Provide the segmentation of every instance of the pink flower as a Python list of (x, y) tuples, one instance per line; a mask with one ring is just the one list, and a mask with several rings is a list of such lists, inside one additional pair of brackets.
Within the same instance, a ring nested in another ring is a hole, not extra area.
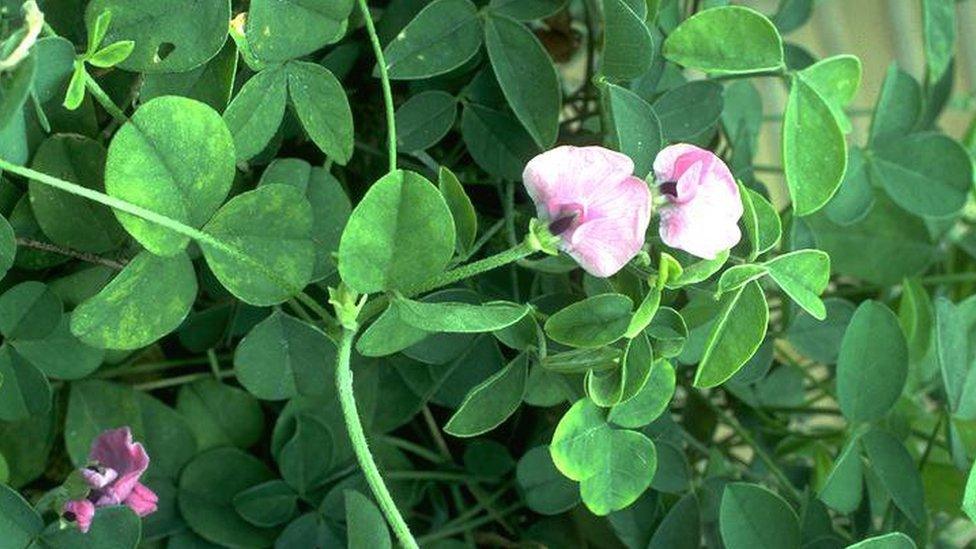
[(669, 203), (661, 208), (660, 235), (665, 244), (705, 259), (714, 259), (720, 252), (732, 248), (741, 238), (738, 221), (744, 213), (736, 181), (728, 168), (721, 159), (709, 151), (687, 144), (677, 144), (664, 148), (655, 159), (654, 171), (662, 193)]
[(549, 224), (550, 231), (560, 239), (559, 247), (571, 256), (590, 274), (600, 277), (608, 277), (619, 271), (639, 252), (645, 241), (645, 235), (650, 219), (651, 202), (650, 191), (646, 183), (633, 175), (634, 163), (625, 155), (597, 146), (583, 147), (561, 146), (536, 156), (528, 163), (523, 174), (524, 184), (537, 209), (538, 217)]
[(145, 516), (156, 511), (158, 499), (154, 492), (138, 481), (149, 466), (149, 458), (141, 443), (133, 443), (131, 431), (127, 426), (119, 429), (108, 430), (99, 435), (93, 443), (89, 455), (89, 465), (79, 471), (90, 488), (86, 499), (69, 501), (64, 508), (64, 516), (70, 520), (75, 520), (83, 533), (88, 531), (96, 508), (123, 504), (129, 507), (140, 516)]

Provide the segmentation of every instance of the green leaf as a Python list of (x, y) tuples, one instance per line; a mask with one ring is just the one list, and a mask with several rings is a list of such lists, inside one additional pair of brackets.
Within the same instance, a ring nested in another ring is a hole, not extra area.
[(751, 249), (749, 256), (750, 260), (754, 260), (758, 256), (772, 249), (780, 240), (782, 233), (782, 224), (778, 213), (774, 206), (764, 197), (759, 193), (739, 184), (740, 192), (744, 210), (742, 221)]
[(565, 477), (554, 465), (548, 446), (537, 446), (525, 453), (519, 461), (516, 471), (516, 479), (524, 494), (526, 504), (531, 510), (544, 515), (557, 515), (575, 507), (580, 501), (579, 491), (575, 483)]
[[(154, 99), (142, 105), (127, 123), (116, 132), (109, 147), (105, 171), (105, 190), (110, 195), (194, 227), (199, 227), (207, 222), (226, 197), (234, 178), (235, 168), (233, 141), (226, 125), (215, 111), (203, 103), (181, 97), (170, 96)], [(125, 229), (150, 251), (159, 255), (175, 255), (186, 247), (189, 238), (143, 219), (115, 210), (116, 215)]]
[(701, 534), (701, 520), (698, 502), (694, 494), (690, 493), (682, 497), (669, 511), (657, 527), (646, 549), (697, 549)]
[(787, 339), (801, 354), (817, 362), (824, 364), (832, 364), (836, 363), (844, 334), (855, 310), (855, 306), (851, 302), (838, 298), (828, 298), (823, 301), (827, 312), (825, 320), (820, 321), (807, 314), (799, 314), (792, 322), (787, 333)]
[(777, 548), (790, 549), (801, 546), (800, 527), (796, 513), (780, 496), (759, 485), (740, 482), (727, 484), (722, 495), (719, 513), (719, 524), (722, 540), (728, 549), (772, 549)]
[(9, 127), (18, 116), (30, 95), (38, 64), (36, 55), (30, 55), (8, 71), (4, 79), (0, 79), (0, 128)]
[(424, 177), (416, 173), (400, 170), (386, 175), (374, 184), (354, 210), (343, 233), (339, 249), (339, 268), (342, 280), (359, 293), (372, 293), (385, 290), (407, 290), (442, 272), (455, 250), (455, 229), (451, 213), (437, 189)]
[(354, 131), (352, 115), (348, 100), (341, 84), (329, 70), (315, 63), (296, 61), (291, 61), (286, 66), (289, 96), (302, 125), (314, 143), (332, 160), (344, 166), (352, 156), (354, 142), (353, 135)]
[(274, 184), (285, 184), (293, 186), (303, 192), (311, 204), (313, 216), (312, 238), (316, 249), (316, 260), (313, 272), (313, 281), (318, 281), (334, 273), (337, 269), (334, 256), (338, 248), (341, 235), (351, 212), (351, 205), (341, 183), (323, 167), (313, 167), (303, 160), (290, 158), (277, 158), (265, 170), (260, 179), (259, 186)]
[(452, 128), (457, 117), (458, 100), (452, 95), (438, 90), (430, 90), (413, 95), (396, 110), (395, 117), (397, 132), (398, 148), (405, 151), (417, 151), (424, 150), (436, 144), (444, 138)]
[(819, 250), (808, 249), (795, 251), (777, 257), (763, 264), (769, 271), (769, 275), (784, 291), (795, 302), (817, 319), (822, 320), (826, 318), (826, 309), (819, 297), (826, 288), (830, 277), (830, 257), (825, 253)]
[(351, 490), (344, 491), (347, 522), (348, 547), (351, 549), (362, 548), (388, 549), (392, 547), (392, 543), (386, 521), (380, 511), (372, 501), (358, 492)]
[(628, 89), (612, 84), (608, 84), (603, 88), (607, 95), (614, 134), (617, 149), (631, 158), (634, 162), (635, 168), (634, 173), (640, 178), (651, 172), (654, 158), (664, 145), (661, 123), (652, 107), (639, 96)]
[(934, 260), (936, 249), (922, 220), (898, 208), (882, 195), (877, 197), (875, 205), (863, 220), (853, 225), (837, 225), (824, 216), (817, 215), (805, 219), (812, 230), (818, 247), (829, 254), (835, 272), (859, 278), (866, 282), (884, 286), (896, 284), (904, 277), (919, 274)]
[(217, 55), (201, 66), (190, 71), (178, 73), (165, 73), (145, 74), (143, 84), (139, 93), (140, 100), (148, 101), (154, 98), (169, 95), (179, 95), (200, 101), (221, 112), (225, 111), (232, 96), (238, 64), (238, 51), (234, 41), (230, 39)]
[(0, 331), (6, 339), (21, 340), (34, 340), (46, 338), (58, 327), (62, 317), (62, 302), (54, 292), (45, 284), (37, 281), (30, 281), (20, 283), (4, 292), (0, 299)]
[(110, 68), (121, 63), (131, 55), (135, 47), (135, 42), (128, 40), (122, 40), (114, 43), (98, 51), (86, 60), (90, 65), (100, 68)]
[(51, 406), (51, 400), (52, 394), (50, 385), (42, 373), (13, 350), (7, 344), (0, 348), (0, 420), (7, 421), (14, 421), (45, 413)]
[(66, 315), (61, 317), (61, 322), (55, 330), (42, 339), (32, 340), (16, 340), (9, 342), (19, 354), (47, 376), (56, 379), (80, 379), (95, 371), (101, 364), (105, 354), (103, 350), (86, 345), (73, 335), (70, 330), (70, 317)]
[(827, 102), (801, 73), (793, 78), (784, 118), (782, 154), (785, 174), (796, 215), (805, 216), (815, 212), (824, 206), (834, 194), (841, 183), (846, 169), (847, 151), (844, 135)]
[(307, 495), (322, 486), (328, 479), (336, 450), (333, 436), (327, 425), (312, 415), (300, 414), (293, 421), (294, 426), (290, 437), (282, 445), (276, 456), (279, 468), (285, 481), (303, 495)]
[(675, 391), (676, 383), (676, 374), (672, 365), (667, 360), (658, 360), (653, 363), (648, 379), (638, 393), (631, 398), (613, 406), (610, 411), (607, 419), (611, 422), (622, 427), (638, 429), (651, 423), (666, 411)]
[(676, 289), (706, 280), (718, 271), (728, 260), (730, 254), (728, 250), (720, 252), (714, 259), (702, 259), (682, 268), (676, 273), (670, 273), (666, 281), (666, 287), (670, 289)]
[(723, 111), (723, 87), (719, 84), (708, 79), (690, 82), (667, 91), (654, 101), (653, 108), (660, 121), (665, 140), (671, 142), (692, 140), (713, 127), (718, 121)]
[(852, 55), (838, 55), (820, 61), (802, 70), (801, 75), (805, 82), (816, 91), (826, 103), (843, 132), (849, 134), (852, 130), (852, 124), (843, 109), (854, 100), (860, 85), (862, 71), (860, 59)]
[(625, 337), (632, 339), (636, 337), (641, 333), (649, 326), (659, 309), (662, 296), (661, 290), (655, 287), (650, 287), (644, 297), (631, 319)]
[(252, 305), (265, 306), (280, 303), (300, 292), (311, 279), (315, 262), (315, 247), (311, 237), (313, 223), (311, 207), (303, 193), (291, 186), (273, 184), (240, 194), (226, 203), (204, 227), (204, 231), (214, 237), (213, 241), (199, 242), (211, 269), (217, 278), (230, 292), (243, 301)]
[(727, 295), (723, 300), (720, 311), (709, 332), (704, 351), (694, 382), (695, 387), (714, 387), (729, 379), (750, 359), (765, 337), (769, 313), (764, 294), (758, 282), (754, 281), (743, 286), (735, 292)]
[(869, 421), (882, 418), (896, 402), (903, 390), (908, 372), (908, 349), (896, 316), (883, 304), (873, 301), (865, 301), (858, 307), (844, 335), (837, 365), (837, 396), (841, 410), (850, 422)]
[(657, 462), (654, 443), (642, 434), (634, 431), (612, 429), (606, 421), (603, 411), (586, 398), (573, 405), (560, 421), (553, 435), (550, 451), (554, 464), (566, 476), (581, 483), (581, 495), (584, 502), (593, 513), (602, 516), (630, 505), (646, 490), (654, 476)]
[(497, 427), (516, 411), (524, 395), (528, 377), (528, 357), (523, 353), (511, 361), (502, 369), (469, 391), (463, 402), (444, 427), (445, 432), (458, 437), (471, 437), (483, 434)]
[(4, 217), (0, 215), (0, 278), (4, 277), (14, 263), (17, 251), (16, 237), (14, 230), (9, 221)]
[(264, 415), (257, 400), (247, 393), (237, 388), (226, 385), (215, 379), (205, 379), (181, 387), (176, 399), (176, 408), (187, 421), (196, 439), (198, 447), (201, 451), (220, 446), (235, 446), (246, 449), (252, 446), (261, 438), (264, 426)]
[(610, 344), (624, 336), (629, 326), (632, 313), (632, 301), (622, 294), (604, 294), (591, 297), (573, 304), (551, 315), (545, 323), (545, 332), (554, 340), (563, 344), (581, 348), (595, 348)]
[(848, 166), (843, 180), (838, 190), (824, 208), (825, 215), (833, 223), (844, 226), (851, 225), (863, 220), (871, 211), (875, 203), (875, 196), (873, 186), (869, 176), (870, 164), (867, 160), (864, 152), (856, 147), (850, 147), (848, 151)]
[(452, 214), (456, 231), (456, 241), (458, 250), (463, 253), (469, 250), (474, 244), (477, 234), (477, 219), (476, 212), (462, 185), (454, 173), (445, 166), (441, 166), (439, 172), (438, 187)]
[(927, 78), (929, 82), (938, 82), (950, 67), (953, 60), (956, 36), (956, 3), (952, 0), (922, 0), (922, 16), (924, 43), (924, 50), (927, 66)]
[(86, 549), (135, 549), (140, 542), (142, 526), (142, 521), (132, 510), (125, 506), (111, 506), (97, 509), (90, 530), (84, 534), (75, 526), (62, 527), (59, 521), (52, 522), (41, 535), (37, 546), (59, 548)]
[(571, 374), (585, 373), (592, 370), (599, 371), (614, 369), (619, 367), (620, 361), (624, 355), (623, 350), (613, 347), (598, 347), (593, 349), (580, 349), (550, 354), (543, 358), (540, 364), (543, 368), (554, 373)]
[(853, 513), (860, 505), (863, 495), (863, 465), (861, 457), (861, 445), (859, 437), (853, 436), (841, 451), (834, 463), (819, 493), (819, 497), (826, 505), (839, 512), (845, 514)]
[(814, 0), (781, 0), (777, 11), (772, 20), (779, 30), (784, 34), (798, 29), (805, 25), (812, 15), (814, 4)]
[(870, 130), (870, 144), (876, 144), (890, 138), (897, 138), (906, 136), (914, 129), (918, 122), (922, 112), (924, 99), (921, 88), (911, 75), (899, 69), (896, 63), (892, 63), (889, 67), (875, 107)]
[(906, 278), (901, 286), (903, 291), (898, 310), (899, 322), (905, 335), (908, 346), (910, 364), (917, 364), (924, 358), (930, 348), (935, 320), (935, 313), (931, 298), (926, 290), (917, 278)]
[(0, 483), (0, 535), (11, 548), (22, 548), (30, 546), (32, 542), (44, 528), (44, 524), (41, 518), (26, 500), (12, 488)]
[(870, 152), (869, 163), (873, 169), (871, 173), (875, 176), (895, 203), (913, 214), (930, 217), (943, 217), (951, 215), (962, 209), (973, 186), (973, 171), (972, 160), (967, 152), (958, 142), (942, 134), (925, 133), (911, 135), (903, 138), (886, 140)]
[(233, 138), (237, 160), (248, 160), (264, 150), (271, 141), (281, 124), (285, 111), (287, 99), (287, 75), (282, 67), (276, 66), (259, 72), (250, 78), (243, 86), (224, 112), (223, 118)]
[(653, 352), (647, 337), (642, 334), (627, 342), (625, 354), (618, 367), (610, 369), (597, 369), (588, 371), (585, 379), (587, 394), (596, 404), (602, 407), (610, 407), (634, 398), (648, 382), (654, 362)]
[(251, 330), (235, 349), (234, 364), (237, 379), (249, 392), (259, 398), (267, 400), (281, 400), (291, 398), (299, 394), (314, 396), (329, 394), (333, 391), (331, 369), (334, 365), (336, 353), (335, 345), (319, 329), (280, 312), (274, 312)]
[(717, 295), (736, 290), (748, 283), (752, 281), (757, 280), (769, 274), (769, 270), (765, 265), (749, 264), (735, 265), (723, 272), (718, 282)]
[(384, 53), (390, 78), (407, 80), (427, 78), (446, 73), (464, 64), (478, 52), (482, 43), (481, 30), (476, 7), (468, 0), (437, 0), (427, 5), (386, 47)]
[[(627, 80), (635, 78), (647, 72), (650, 68), (655, 56), (655, 44), (650, 30), (645, 23), (643, 13), (635, 13), (635, 3), (624, 0), (603, 0), (604, 25), (603, 40), (603, 56), (600, 71), (606, 77), (619, 80)], [(645, 7), (641, 1), (636, 6)]]
[(663, 57), (674, 63), (687, 67), (718, 74), (739, 74), (783, 69), (784, 63), (782, 40), (774, 25), (763, 15), (749, 8), (738, 6), (725, 6), (706, 10), (698, 13), (682, 22), (665, 40), (663, 48)]
[(863, 436), (862, 440), (870, 466), (894, 501), (895, 505), (917, 526), (925, 524), (927, 517), (922, 482), (914, 460), (902, 444), (890, 434), (882, 431), (871, 431)]
[(187, 524), (195, 533), (215, 544), (238, 547), (263, 547), (271, 545), (278, 534), (277, 530), (257, 527), (244, 520), (233, 507), (234, 497), (243, 491), (273, 479), (273, 475), (260, 460), (236, 448), (225, 447), (214, 449), (197, 455), (184, 469), (180, 476), (178, 498), (179, 509)]
[(233, 497), (233, 505), (238, 514), (253, 525), (261, 527), (272, 527), (289, 522), (297, 512), (298, 506), (298, 494), (284, 482), (280, 480), (272, 480), (245, 490)]
[(90, 27), (88, 35), (86, 55), (92, 54), (100, 47), (111, 24), (112, 13), (109, 9), (98, 13)]
[(254, 56), (263, 61), (278, 62), (301, 57), (339, 39), (345, 34), (348, 18), (354, 5), (354, 0), (251, 0), (245, 33), (249, 47)]
[(476, 164), (492, 175), (511, 181), (521, 181), (523, 167), (533, 155), (538, 153), (539, 149), (524, 127), (509, 113), (496, 110), (469, 102), (463, 109), (461, 127), (463, 140)]
[(186, 317), (197, 295), (197, 283), (192, 264), (184, 252), (168, 259), (143, 252), (138, 255), (101, 291), (78, 306), (72, 314), (71, 333), (90, 346), (105, 349), (136, 349), (150, 344), (176, 329)]
[(650, 339), (658, 356), (665, 358), (672, 358), (680, 354), (688, 338), (688, 328), (682, 316), (676, 311), (668, 307), (660, 307), (651, 323), (645, 331)]
[(503, 16), (490, 15), (485, 22), (485, 43), (493, 70), (504, 95), (515, 114), (540, 148), (550, 148), (557, 139), (561, 101), (561, 91), (558, 77), (551, 59), (535, 35), (522, 24)]
[(938, 297), (935, 301), (935, 320), (933, 338), (935, 359), (939, 366), (949, 410), (953, 412), (958, 412), (962, 404), (967, 379), (970, 371), (969, 334), (960, 306), (954, 305), (948, 298)]
[[(32, 211), (39, 226), (52, 243), (74, 249), (95, 253), (103, 253), (117, 248), (124, 240), (125, 234), (109, 209), (92, 201), (31, 180), (28, 187)], [(31, 167), (36, 170), (83, 186), (98, 191), (103, 191), (103, 182), (106, 154), (104, 147), (94, 140), (78, 135), (66, 134), (52, 136), (41, 143), (33, 158)]]
[(553, 15), (566, 6), (569, 0), (491, 0), (489, 5), (491, 11), (504, 15), (519, 21), (528, 21), (545, 18)]
[(400, 319), (410, 325), (428, 332), (471, 333), (488, 332), (502, 329), (517, 322), (532, 310), (529, 306), (503, 302), (498, 302), (482, 305), (444, 302), (434, 303), (416, 301), (402, 298), (395, 301)]
[(917, 546), (913, 540), (902, 532), (892, 532), (892, 533), (871, 537), (854, 544), (848, 545), (846, 549), (916, 549)]
[(430, 334), (425, 331), (407, 324), (400, 319), (399, 308), (396, 303), (392, 303), (362, 334), (356, 344), (356, 349), (364, 356), (373, 357), (386, 356), (403, 350), (423, 340)]
[(93, 29), (98, 17), (108, 10), (112, 16), (104, 40), (110, 44), (126, 40), (134, 40), (135, 46), (131, 54), (117, 66), (128, 71), (149, 73), (186, 71), (195, 68), (217, 54), (227, 38), (227, 31), (231, 13), (230, 0), (215, 0), (208, 2), (198, 2), (194, 0), (175, 0), (171, 2), (161, 3), (154, 0), (94, 0), (89, 3), (85, 12), (85, 20), (88, 28)]

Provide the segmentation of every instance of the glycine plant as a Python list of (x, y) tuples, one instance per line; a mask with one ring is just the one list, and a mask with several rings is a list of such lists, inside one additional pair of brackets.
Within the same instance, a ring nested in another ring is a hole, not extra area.
[[(976, 210), (972, 195), (976, 124), (961, 138), (939, 129), (954, 86), (956, 10), (976, 9), (972, 1), (918, 0), (926, 69), (921, 82), (893, 63), (869, 113), (849, 109), (861, 85), (862, 62), (849, 54), (819, 59), (786, 38), (818, 9), (815, 0), (784, 0), (769, 14), (725, 0), (2, 0), (0, 12), (0, 548), (150, 548), (617, 547), (638, 548), (963, 547), (976, 533), (976, 297)], [(782, 143), (776, 165), (755, 163), (759, 142)], [(758, 83), (786, 90), (785, 110), (763, 102)]]

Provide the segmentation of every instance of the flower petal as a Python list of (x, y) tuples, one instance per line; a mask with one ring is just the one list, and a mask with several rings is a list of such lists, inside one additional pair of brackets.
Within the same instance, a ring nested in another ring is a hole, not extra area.
[(127, 498), (149, 465), (149, 458), (142, 444), (133, 442), (131, 431), (127, 426), (118, 429), (108, 430), (102, 433), (93, 443), (89, 458), (101, 465), (114, 470), (119, 474), (115, 481), (104, 487), (102, 495), (96, 503), (100, 505), (119, 504)]
[(590, 219), (575, 227), (565, 235), (562, 246), (586, 271), (595, 276), (606, 277), (613, 275), (626, 265), (642, 248), (650, 218), (650, 192), (645, 182), (635, 177), (629, 177), (611, 191), (600, 201), (593, 204)]
[(137, 483), (133, 488), (130, 494), (124, 501), (125, 505), (132, 509), (136, 514), (142, 517), (149, 515), (157, 510), (158, 496), (150, 489), (141, 483)]
[(63, 509), (62, 514), (66, 519), (75, 521), (79, 529), (83, 534), (89, 531), (95, 512), (95, 508), (94, 504), (86, 499), (81, 500), (72, 500), (67, 502)]
[(666, 147), (659, 152), (655, 159), (653, 169), (658, 182), (677, 181), (686, 170), (692, 165), (707, 158), (712, 153), (693, 145), (680, 143)]
[(741, 233), (736, 219), (726, 215), (724, 210), (714, 208), (714, 205), (704, 201), (693, 201), (687, 204), (667, 206), (661, 209), (660, 235), (665, 244), (704, 259), (713, 259), (721, 252), (731, 248), (741, 240)]
[(537, 156), (530, 160), (523, 173), (523, 180), (528, 193), (536, 205), (539, 217), (548, 220), (554, 220), (564, 209), (581, 208), (584, 212), (590, 203), (599, 199), (607, 190), (632, 174), (634, 167), (632, 160), (625, 155), (597, 146), (582, 147), (560, 146)]

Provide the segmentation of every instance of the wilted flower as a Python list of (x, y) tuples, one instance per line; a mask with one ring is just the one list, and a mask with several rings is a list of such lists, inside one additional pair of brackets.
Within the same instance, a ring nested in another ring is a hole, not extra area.
[(737, 222), (744, 213), (737, 184), (729, 169), (720, 158), (709, 151), (687, 144), (677, 144), (664, 148), (655, 159), (654, 170), (661, 192), (666, 198), (667, 204), (660, 208), (660, 235), (665, 244), (705, 259), (714, 259), (717, 254), (734, 246), (742, 236)]
[(627, 156), (601, 147), (593, 146), (585, 147), (561, 146), (536, 156), (528, 163), (523, 174), (524, 184), (537, 209), (539, 218), (549, 224), (549, 232), (559, 237), (559, 247), (571, 256), (590, 274), (600, 277), (608, 277), (616, 273), (639, 252), (645, 241), (645, 233), (649, 223), (651, 204), (650, 190), (644, 181), (633, 175), (634, 164)]
[(64, 507), (63, 515), (66, 519), (75, 521), (82, 532), (87, 532), (91, 524), (96, 508), (125, 504), (141, 517), (156, 512), (158, 498), (154, 492), (138, 481), (149, 466), (149, 458), (141, 443), (133, 443), (131, 431), (126, 427), (105, 431), (96, 438), (91, 447), (88, 465), (79, 471), (89, 489), (86, 498), (69, 501)]

